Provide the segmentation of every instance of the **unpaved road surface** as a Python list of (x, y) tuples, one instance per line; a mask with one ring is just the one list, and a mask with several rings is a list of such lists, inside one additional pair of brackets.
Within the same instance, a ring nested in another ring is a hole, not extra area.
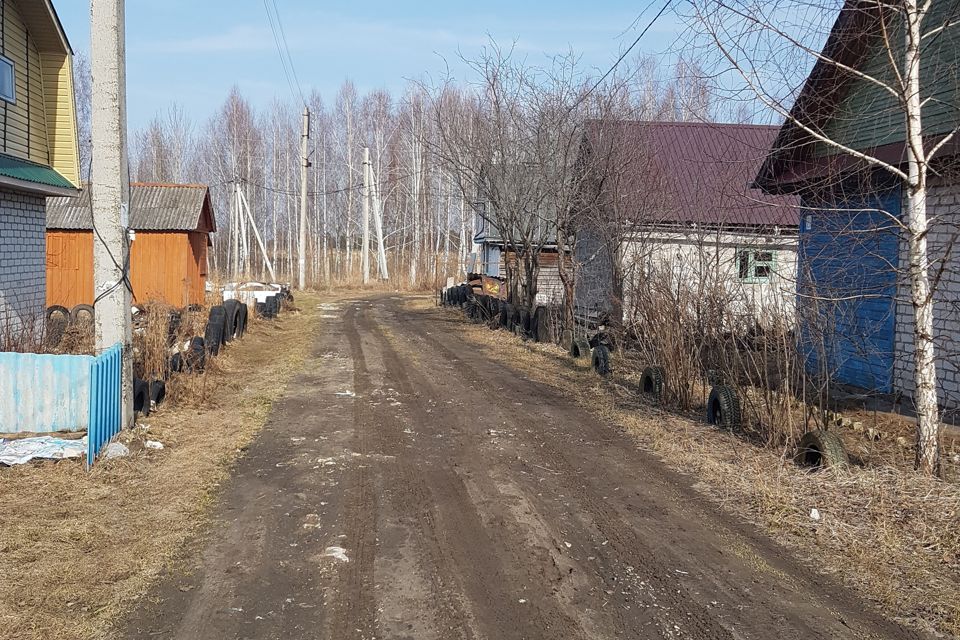
[(601, 422), (552, 389), (533, 382), (488, 354), (459, 343), (455, 319), (433, 310), (415, 310), (397, 296), (324, 305), (320, 334), (303, 339), (312, 355), (222, 491), (209, 533), (188, 556), (185, 568), (169, 575), (143, 600), (120, 634), (127, 638), (230, 639), (444, 639), (689, 638), (693, 639), (908, 638), (917, 636), (883, 620), (834, 582), (805, 571), (780, 548), (735, 518), (725, 515), (691, 489), (691, 480), (670, 472), (654, 457), (638, 450), (629, 436)]

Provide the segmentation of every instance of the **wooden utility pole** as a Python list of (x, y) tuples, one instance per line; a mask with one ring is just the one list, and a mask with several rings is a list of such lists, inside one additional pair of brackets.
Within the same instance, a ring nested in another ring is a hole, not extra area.
[(92, 165), (91, 198), (96, 231), (94, 245), (95, 347), (98, 354), (118, 343), (122, 345), (120, 426), (131, 426), (133, 420), (131, 300), (129, 273), (129, 201), (129, 184), (126, 125), (125, 30), (125, 0), (91, 0), (92, 140)]
[(363, 284), (368, 284), (370, 279), (370, 258), (369, 254), (370, 236), (370, 202), (371, 198), (370, 177), (370, 170), (369, 147), (363, 147), (363, 200), (362, 204), (363, 220), (362, 247), (362, 262)]
[(298, 247), (298, 287), (301, 291), (306, 288), (306, 256), (308, 211), (307, 202), (308, 169), (311, 165), (309, 159), (310, 115), (309, 109), (305, 106), (303, 113), (303, 124), (301, 140), (301, 158), (302, 162), (301, 175), (301, 192), (300, 215)]

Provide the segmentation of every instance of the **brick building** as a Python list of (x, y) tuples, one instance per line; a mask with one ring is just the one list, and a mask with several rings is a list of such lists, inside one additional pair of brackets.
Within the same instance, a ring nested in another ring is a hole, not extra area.
[(4, 18), (0, 27), (0, 41), (4, 55), (0, 57), (0, 339), (0, 344), (14, 342), (42, 325), (45, 298), (45, 197), (53, 195), (73, 195), (79, 182), (79, 157), (73, 82), (72, 51), (50, 0), (11, 0), (4, 3)]

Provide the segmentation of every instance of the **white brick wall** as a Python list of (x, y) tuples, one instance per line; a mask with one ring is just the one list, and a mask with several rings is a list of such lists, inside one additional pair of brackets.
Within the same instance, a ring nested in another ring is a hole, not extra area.
[(25, 328), (41, 328), (45, 305), (46, 248), (45, 243), (45, 197), (0, 189), (0, 335), (17, 335)]
[[(928, 215), (931, 221), (931, 231), (928, 237), (928, 247), (934, 264), (931, 274), (935, 278), (939, 273), (940, 281), (936, 286), (934, 316), (936, 334), (937, 368), (940, 401), (946, 407), (954, 409), (960, 408), (960, 226), (960, 184), (930, 187), (928, 198)], [(901, 273), (898, 289), (893, 385), (895, 390), (911, 397), (915, 389), (913, 381), (913, 313), (906, 269), (908, 262), (906, 243), (902, 243), (899, 257)]]

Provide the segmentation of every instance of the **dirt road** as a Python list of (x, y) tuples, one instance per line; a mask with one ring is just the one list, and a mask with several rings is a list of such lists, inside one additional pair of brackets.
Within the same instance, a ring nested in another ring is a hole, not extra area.
[(320, 335), (304, 339), (313, 353), (223, 491), (210, 533), (191, 556), (185, 571), (170, 575), (144, 599), (121, 635), (128, 638), (441, 639), (690, 638), (694, 639), (909, 638), (918, 636), (884, 621), (836, 584), (802, 569), (772, 542), (719, 511), (653, 457), (638, 450), (630, 437), (599, 421), (553, 390), (532, 382), (494, 358), (459, 344), (454, 320), (436, 311), (411, 309), (399, 296), (326, 305)]

